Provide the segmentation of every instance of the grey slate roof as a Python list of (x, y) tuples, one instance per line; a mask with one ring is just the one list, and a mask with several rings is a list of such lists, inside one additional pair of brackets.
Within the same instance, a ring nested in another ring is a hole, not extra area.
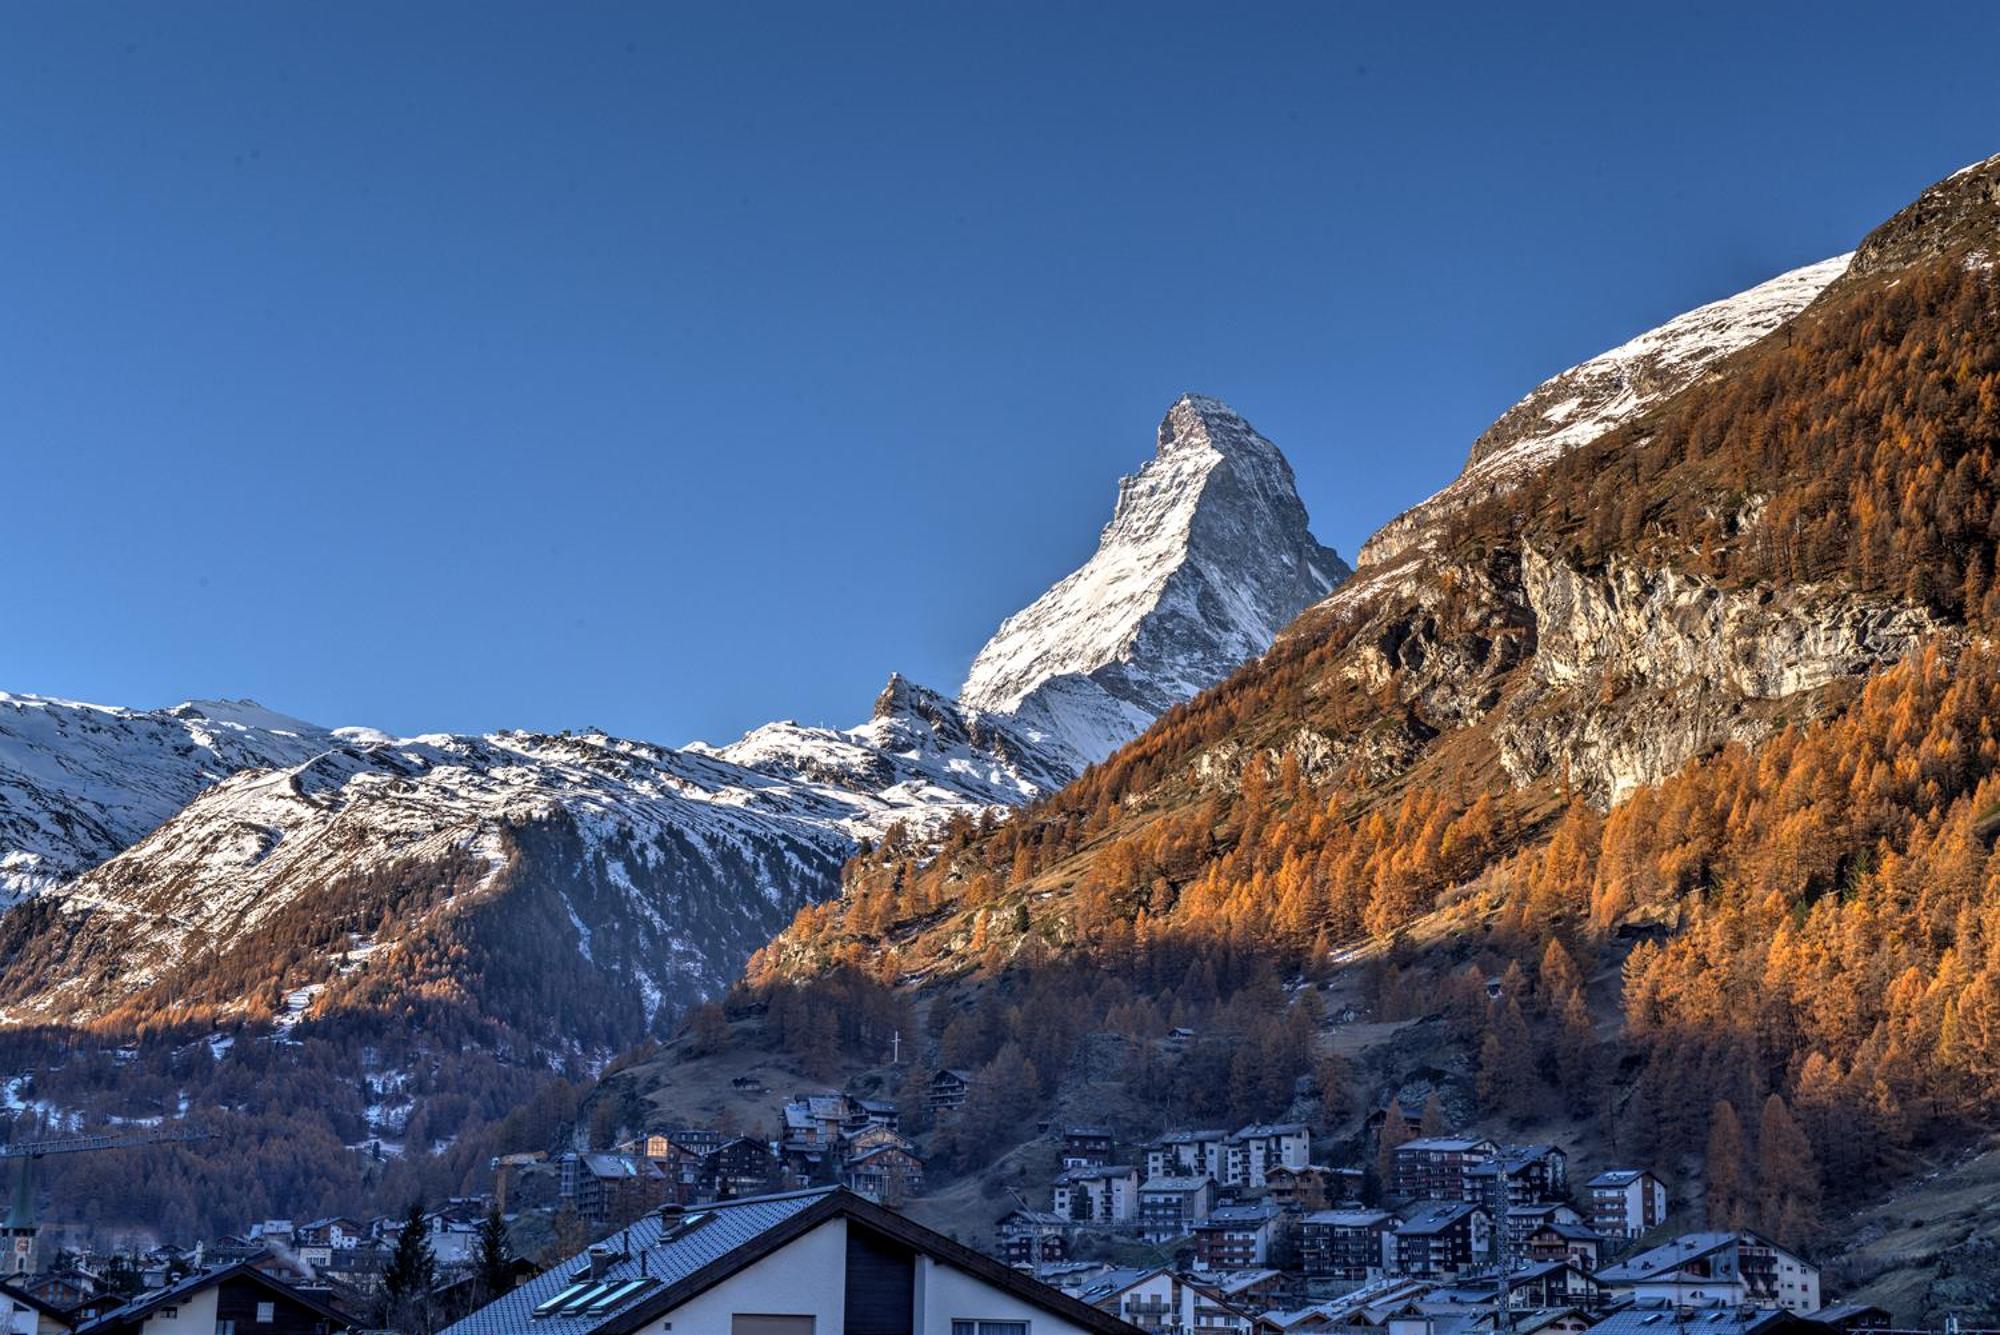
[(1400, 1235), (1421, 1236), (1441, 1233), (1476, 1212), (1485, 1213), (1472, 1203), (1435, 1201), (1421, 1203), (1414, 1213), (1396, 1230)]
[(1757, 1235), (1724, 1231), (1704, 1231), (1684, 1234), (1668, 1242), (1633, 1255), (1618, 1263), (1600, 1270), (1597, 1278), (1606, 1283), (1630, 1283), (1660, 1278), (1673, 1274), (1694, 1259), (1709, 1255), (1736, 1242), (1741, 1238), (1756, 1238), (1756, 1245), (1777, 1247)]
[(1588, 1328), (1584, 1335), (1750, 1335), (1767, 1327), (1803, 1326), (1792, 1314), (1779, 1309), (1726, 1307), (1686, 1309), (1649, 1305), (1624, 1308), (1612, 1313)]
[(628, 1258), (605, 1269), (600, 1281), (651, 1279), (657, 1282), (608, 1312), (592, 1315), (532, 1317), (534, 1308), (578, 1282), (571, 1275), (587, 1261), (587, 1254), (564, 1262), (449, 1327), (444, 1335), (508, 1335), (531, 1330), (541, 1335), (587, 1335), (663, 1285), (685, 1277), (831, 1195), (833, 1187), (700, 1206), (670, 1220), (651, 1213), (597, 1244), (628, 1252)]
[(838, 1186), (719, 1202), (681, 1212), (653, 1213), (599, 1241), (592, 1250), (609, 1249), (621, 1255), (590, 1285), (636, 1286), (605, 1311), (588, 1315), (555, 1308), (538, 1319), (533, 1312), (580, 1282), (574, 1277), (589, 1262), (588, 1250), (447, 1328), (443, 1335), (632, 1335), (723, 1280), (837, 1218), (930, 1257), (1077, 1326), (1104, 1335), (1137, 1335), (1136, 1328)]

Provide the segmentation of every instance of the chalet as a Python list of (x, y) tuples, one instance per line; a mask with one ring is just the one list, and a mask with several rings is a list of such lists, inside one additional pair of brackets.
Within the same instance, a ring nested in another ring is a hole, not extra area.
[(1221, 1182), (1226, 1174), (1228, 1133), (1218, 1130), (1169, 1131), (1146, 1148), (1148, 1178), (1189, 1177), (1207, 1177)]
[(1465, 1171), (1492, 1158), (1499, 1149), (1492, 1140), (1475, 1137), (1428, 1137), (1408, 1141), (1396, 1147), (1393, 1158), (1391, 1193), (1405, 1200), (1452, 1201), (1465, 1200)]
[(1002, 1217), (996, 1224), (996, 1238), (1000, 1257), (1011, 1265), (1036, 1267), (1067, 1261), (1071, 1221), (1059, 1213), (1022, 1209), (1017, 1209)]
[(1460, 1198), (1482, 1205), (1493, 1219), (1502, 1219), (1509, 1207), (1561, 1200), (1568, 1195), (1567, 1154), (1554, 1145), (1534, 1145), (1522, 1147), (1504, 1147), (1482, 1162), (1468, 1164), (1462, 1172)]
[(929, 1335), (1135, 1335), (1122, 1321), (842, 1189), (826, 1188), (732, 1201), (690, 1211), (671, 1209), (647, 1215), (620, 1233), (622, 1252), (593, 1264), (590, 1255), (575, 1256), (447, 1328), (445, 1335), (831, 1335), (841, 1332)]
[(915, 1149), (914, 1143), (889, 1126), (876, 1123), (871, 1123), (845, 1137), (842, 1148), (849, 1162), (875, 1149), (891, 1147), (914, 1153)]
[(1283, 1271), (1265, 1267), (1245, 1269), (1199, 1276), (1200, 1282), (1211, 1287), (1228, 1302), (1249, 1311), (1260, 1312), (1269, 1308), (1280, 1298), (1293, 1291), (1293, 1282)]
[(1526, 1236), (1518, 1254), (1531, 1262), (1568, 1261), (1592, 1271), (1597, 1270), (1604, 1260), (1604, 1239), (1582, 1224), (1552, 1219), (1542, 1223)]
[(79, 1324), (87, 1314), (112, 1306), (116, 1299), (107, 1299), (101, 1292), (95, 1276), (73, 1266), (34, 1274), (13, 1276), (9, 1282), (12, 1289), (41, 1303), (68, 1312)]
[(1813, 1319), (1822, 1325), (1847, 1332), (1884, 1331), (1893, 1326), (1893, 1315), (1885, 1309), (1876, 1306), (1849, 1302), (1823, 1308), (1814, 1314)]
[(1574, 1307), (1587, 1309), (1597, 1306), (1601, 1295), (1601, 1285), (1587, 1270), (1567, 1260), (1552, 1260), (1535, 1263), (1507, 1273), (1505, 1279), (1509, 1307), (1543, 1310)]
[(391, 1255), (391, 1248), (380, 1240), (368, 1239), (353, 1247), (333, 1249), (326, 1263), (315, 1267), (319, 1275), (330, 1280), (336, 1280), (356, 1290), (372, 1292), (378, 1287), (388, 1266)]
[(1268, 1259), (1279, 1216), (1277, 1209), (1269, 1205), (1217, 1206), (1203, 1219), (1193, 1225), (1196, 1251), (1195, 1268), (1206, 1271), (1234, 1271), (1263, 1266)]
[(1585, 1184), (1586, 1200), (1591, 1228), (1604, 1237), (1626, 1239), (1638, 1237), (1664, 1222), (1668, 1208), (1668, 1194), (1665, 1182), (1649, 1169), (1609, 1169), (1593, 1177)]
[(1165, 1267), (1153, 1269), (1113, 1271), (1082, 1290), (1078, 1296), (1128, 1325), (1155, 1335), (1206, 1335), (1210, 1331), (1249, 1335), (1257, 1329), (1257, 1317), (1230, 1302), (1213, 1286), (1178, 1274)]
[(1361, 1170), (1309, 1164), (1296, 1168), (1281, 1165), (1266, 1169), (1264, 1185), (1269, 1200), (1284, 1209), (1303, 1211), (1321, 1210), (1357, 1199), (1361, 1184)]
[(597, 1225), (633, 1216), (664, 1202), (671, 1193), (667, 1175), (650, 1159), (634, 1155), (605, 1152), (568, 1152), (559, 1159), (559, 1196), (573, 1206), (580, 1218)]
[(1059, 1174), (1052, 1185), (1052, 1210), (1070, 1220), (1106, 1223), (1130, 1222), (1139, 1213), (1140, 1185), (1136, 1168), (1128, 1165), (1107, 1165), (1099, 1167), (1071, 1167)]
[(910, 1198), (921, 1193), (924, 1179), (924, 1162), (910, 1150), (891, 1145), (884, 1145), (865, 1152), (847, 1163), (845, 1178), (848, 1189), (873, 1202), (898, 1208)]
[(1733, 1231), (1689, 1233), (1600, 1270), (1597, 1277), (1609, 1295), (1643, 1304), (1662, 1303), (1677, 1307), (1733, 1306), (1782, 1309), (1805, 1316), (1819, 1309), (1819, 1268), (1752, 1230)]
[(1115, 1137), (1109, 1127), (1098, 1125), (1073, 1125), (1062, 1128), (1061, 1139), (1062, 1143), (1061, 1162), (1063, 1167), (1100, 1167), (1111, 1164), (1115, 1149)]
[(353, 1329), (356, 1324), (320, 1295), (285, 1283), (244, 1262), (189, 1276), (170, 1286), (105, 1311), (76, 1327), (76, 1335), (211, 1335), (333, 1335)]
[(95, 1315), (96, 1309), (87, 1303), (81, 1311), (55, 1303), (4, 1281), (0, 1281), (0, 1335), (68, 1335), (79, 1322)]
[(1379, 1136), (1383, 1128), (1393, 1120), (1400, 1124), (1401, 1137), (1405, 1140), (1423, 1135), (1423, 1120), (1422, 1099), (1413, 1105), (1402, 1099), (1393, 1096), (1385, 1098), (1369, 1112), (1364, 1120), (1364, 1129), (1373, 1136)]
[(1394, 1231), (1395, 1269), (1400, 1275), (1417, 1279), (1449, 1280), (1486, 1261), (1490, 1254), (1490, 1219), (1482, 1207), (1461, 1201), (1425, 1201)]
[(1302, 1267), (1308, 1275), (1358, 1282), (1378, 1277), (1394, 1264), (1393, 1235), (1400, 1221), (1387, 1211), (1368, 1209), (1318, 1211), (1306, 1214), (1300, 1221), (1299, 1240)]
[(702, 1172), (703, 1192), (712, 1199), (728, 1199), (756, 1194), (778, 1177), (780, 1164), (766, 1142), (747, 1137), (737, 1137), (723, 1143), (705, 1159)]
[(1159, 1242), (1184, 1236), (1214, 1208), (1217, 1194), (1216, 1184), (1211, 1177), (1151, 1177), (1140, 1186), (1138, 1215), (1143, 1234), (1148, 1241)]
[(953, 1112), (963, 1106), (975, 1078), (971, 1072), (960, 1069), (941, 1069), (933, 1076), (926, 1094), (926, 1105), (933, 1115)]
[(1268, 1170), (1278, 1167), (1298, 1170), (1310, 1162), (1309, 1132), (1303, 1123), (1253, 1124), (1240, 1128), (1229, 1140), (1225, 1180), (1235, 1185), (1257, 1187), (1265, 1187)]
[(1528, 1237), (1545, 1224), (1556, 1223), (1580, 1225), (1582, 1217), (1574, 1207), (1558, 1201), (1545, 1201), (1511, 1206), (1496, 1217), (1503, 1235), (1506, 1256), (1517, 1258), (1525, 1256)]
[(850, 1102), (850, 1113), (846, 1126), (847, 1133), (851, 1136), (871, 1127), (883, 1128), (893, 1132), (899, 1130), (900, 1114), (896, 1104), (888, 1100), (852, 1098)]
[(680, 1129), (645, 1137), (646, 1157), (656, 1164), (667, 1177), (670, 1185), (669, 1199), (680, 1204), (691, 1204), (703, 1195), (704, 1169), (708, 1158), (729, 1139), (716, 1131), (705, 1129)]
[(296, 1232), (296, 1244), (300, 1258), (316, 1268), (329, 1265), (335, 1251), (355, 1248), (367, 1240), (366, 1231), (357, 1221), (344, 1217), (329, 1217), (302, 1224)]

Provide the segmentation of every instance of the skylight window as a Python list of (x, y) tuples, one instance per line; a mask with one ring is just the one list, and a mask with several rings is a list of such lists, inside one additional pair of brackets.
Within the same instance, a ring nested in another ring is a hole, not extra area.
[(534, 1308), (531, 1315), (535, 1317), (543, 1317), (549, 1315), (567, 1303), (591, 1286), (583, 1284), (571, 1284)]
[(595, 1315), (607, 1312), (621, 1305), (641, 1292), (654, 1286), (658, 1282), (650, 1277), (623, 1281), (614, 1285), (605, 1293), (591, 1301), (583, 1310), (588, 1315)]

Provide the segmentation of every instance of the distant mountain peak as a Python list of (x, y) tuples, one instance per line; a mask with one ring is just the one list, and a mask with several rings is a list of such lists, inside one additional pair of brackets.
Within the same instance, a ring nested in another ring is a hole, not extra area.
[(1241, 663), (1263, 652), (1291, 617), (1330, 591), (1349, 572), (1345, 561), (1314, 538), (1289, 464), (1279, 449), (1218, 398), (1189, 393), (1174, 401), (1159, 425), (1155, 456), (1120, 482), (1116, 507), (1090, 560), (1007, 621), (973, 660), (960, 700), (981, 713), (1012, 716), (1038, 743), (1058, 749), (1078, 768), (1102, 759), (1167, 709), (1221, 679)]

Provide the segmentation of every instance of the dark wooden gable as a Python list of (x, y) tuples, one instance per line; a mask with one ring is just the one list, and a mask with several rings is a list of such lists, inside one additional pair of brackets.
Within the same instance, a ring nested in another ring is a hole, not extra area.
[(847, 1232), (844, 1335), (914, 1335), (915, 1254), (909, 1247), (850, 1220)]

